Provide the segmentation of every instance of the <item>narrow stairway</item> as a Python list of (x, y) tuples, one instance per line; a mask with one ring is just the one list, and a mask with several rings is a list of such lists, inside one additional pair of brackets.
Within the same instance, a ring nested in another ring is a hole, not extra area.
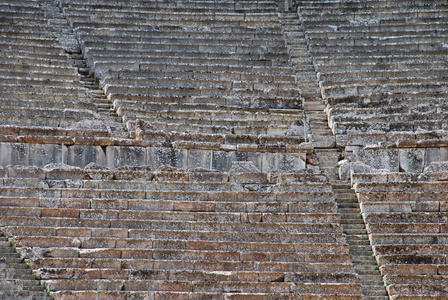
[(308, 50), (302, 26), (298, 18), (296, 13), (281, 12), (279, 16), (283, 29), (283, 34), (285, 38), (290, 56), (290, 59), (293, 64), (295, 70), (295, 74), (298, 80), (301, 92), (301, 96), (305, 99), (304, 108), (310, 111), (321, 111), (326, 107), (323, 103), (317, 81), (315, 70), (314, 71), (312, 56)]
[(121, 119), (116, 112), (110, 100), (106, 96), (104, 92), (99, 88), (99, 84), (90, 70), (87, 65), (86, 61), (83, 56), (82, 52), (71, 54), (75, 66), (77, 67), (79, 75), (81, 76), (80, 80), (84, 86), (88, 89), (91, 96), (92, 102), (97, 108), (97, 111), (101, 116), (104, 122), (110, 127), (111, 131), (113, 137), (122, 138), (128, 138), (129, 134), (126, 130), (125, 126)]
[(313, 143), (320, 169), (327, 172), (334, 191), (344, 233), (345, 233), (349, 249), (358, 277), (363, 289), (364, 300), (382, 300), (389, 299), (370, 245), (364, 222), (362, 218), (356, 196), (349, 183), (340, 181), (338, 173), (338, 162), (342, 157), (341, 149), (337, 149), (334, 135), (329, 127), (325, 107), (316, 78), (316, 74), (313, 65), (313, 58), (307, 48), (307, 44), (300, 20), (296, 13), (280, 13), (279, 16), (284, 28), (284, 35), (288, 45), (291, 58), (295, 68), (299, 86), (305, 101), (304, 107), (309, 125), (309, 133), (308, 140)]
[(371, 247), (363, 220), (361, 214), (356, 195), (348, 183), (344, 183), (339, 181), (332, 182), (332, 187), (335, 194), (338, 209), (338, 213), (341, 217), (341, 222), (349, 247), (349, 252), (352, 256), (352, 259), (362, 287), (365, 300), (384, 300), (388, 299), (387, 293), (375, 259)]
[(53, 299), (45, 290), (44, 288), (32, 273), (32, 272), (23, 261), (2, 232), (0, 232), (0, 299), (30, 300)]
[(324, 111), (320, 111), (307, 110), (307, 118), (309, 119), (311, 132), (310, 139), (315, 145), (315, 153), (318, 160), (320, 169), (326, 171), (329, 177), (335, 195), (342, 226), (349, 246), (349, 252), (352, 256), (353, 263), (363, 290), (364, 300), (384, 300), (388, 299), (387, 293), (370, 245), (364, 222), (362, 218), (356, 195), (351, 188), (350, 183), (339, 180), (338, 169), (338, 161), (342, 158), (342, 154), (335, 144), (335, 139), (330, 129), (327, 124), (327, 117)]
[(49, 23), (52, 24), (53, 33), (58, 39), (63, 46), (65, 50), (70, 56), (70, 58), (73, 62), (73, 66), (76, 67), (80, 76), (80, 81), (87, 90), (93, 104), (97, 107), (97, 111), (100, 115), (102, 120), (111, 130), (112, 137), (121, 138), (129, 138), (129, 133), (126, 129), (121, 119), (115, 111), (111, 102), (106, 96), (103, 90), (99, 88), (99, 85), (94, 75), (88, 67), (82, 51), (81, 46), (73, 31), (73, 29), (56, 3), (52, 0), (41, 0), (41, 6), (44, 11)]

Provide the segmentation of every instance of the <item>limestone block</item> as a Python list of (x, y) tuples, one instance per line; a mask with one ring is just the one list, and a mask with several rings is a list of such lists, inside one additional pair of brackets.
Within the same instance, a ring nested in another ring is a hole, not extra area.
[(350, 168), (350, 161), (346, 159), (343, 160), (338, 162), (339, 170), (338, 168), (339, 178), (341, 180), (347, 181), (349, 180), (351, 175)]
[(19, 136), (17, 137), (17, 141), (23, 143), (28, 143), (47, 144), (58, 144), (71, 145), (75, 143), (74, 139), (70, 137), (60, 136), (32, 136), (29, 135), (25, 136)]
[(211, 164), (212, 155), (212, 151), (208, 150), (194, 149), (190, 149), (192, 150), (186, 150), (187, 152), (187, 160), (188, 162), (187, 169), (192, 170), (190, 169), (201, 168), (209, 168)]
[[(146, 164), (151, 166), (153, 169), (157, 169), (159, 167), (163, 165), (168, 165), (181, 168), (186, 168), (188, 153), (186, 149), (177, 149), (162, 147), (151, 147), (147, 149), (147, 153)], [(136, 164), (136, 165), (141, 165), (145, 163)]]
[(212, 165), (211, 166), (212, 169), (215, 169), (221, 172), (227, 172), (231, 168), (232, 164), (238, 160), (236, 153), (238, 152), (234, 151), (212, 151), (211, 154)]
[(158, 145), (163, 146), (167, 144), (168, 143), (168, 139), (167, 134), (163, 131), (162, 130), (144, 131), (139, 128), (137, 128), (135, 132), (135, 136), (136, 140), (142, 141), (143, 140), (151, 141), (154, 145)]
[(305, 141), (303, 137), (279, 135), (267, 135), (263, 134), (259, 136), (259, 143), (262, 144), (271, 144), (284, 145), (288, 144), (293, 145), (298, 145)]
[(448, 140), (448, 131), (444, 130), (440, 130), (430, 131), (419, 128), (415, 131), (415, 133), (416, 139), (419, 140)]
[(443, 159), (441, 159), (441, 153), (440, 148), (426, 148), (425, 157), (424, 162), (425, 160), (425, 166), (427, 166), (432, 163), (434, 162), (443, 161)]
[(167, 135), (169, 136), (169, 140), (170, 142), (181, 141), (188, 141), (201, 142), (212, 143), (223, 144), (225, 141), (225, 136), (222, 134), (216, 134), (196, 133), (185, 132), (181, 133), (175, 132), (171, 132)]
[(356, 161), (361, 162), (370, 166), (376, 169), (386, 169), (392, 172), (399, 172), (399, 160), (398, 149), (364, 149), (356, 152)]
[(424, 168), (423, 173), (429, 174), (430, 173), (444, 173), (448, 172), (448, 162), (446, 161), (443, 161), (439, 162), (434, 162), (430, 164), (426, 167)]
[(9, 166), (5, 169), (5, 175), (7, 174), (8, 179), (9, 178), (32, 178), (44, 180), (46, 176), (44, 170), (35, 166)]
[(266, 173), (262, 173), (255, 165), (252, 161), (238, 161), (233, 164), (229, 171), (230, 182), (241, 183), (268, 183), (268, 178)]
[(438, 201), (415, 201), (411, 206), (413, 212), (439, 212), (440, 210), (440, 205)]
[(110, 146), (114, 145), (115, 141), (111, 138), (107, 137), (94, 137), (88, 136), (86, 137), (75, 137), (74, 139), (74, 143), (78, 145), (84, 145), (101, 146), (105, 147), (106, 146)]
[(201, 168), (197, 168), (192, 170), (191, 169), (189, 176), (189, 180), (192, 182), (214, 182), (219, 183), (228, 182), (229, 178), (229, 176), (227, 173), (219, 172), (216, 170), (212, 170)]
[(95, 164), (97, 163), (91, 162), (84, 169), (87, 178), (88, 176), (90, 179), (99, 180), (112, 180), (114, 177), (114, 172), (105, 167)]
[(403, 171), (415, 173), (421, 173), (425, 165), (425, 149), (420, 148), (416, 149), (410, 148), (398, 148), (399, 154), (399, 169)]
[(225, 137), (225, 143), (228, 144), (234, 144), (232, 145), (239, 144), (258, 144), (259, 140), (258, 141), (258, 136), (245, 134), (231, 135), (233, 134), (227, 134)]
[(418, 176), (417, 174), (409, 173), (405, 173), (399, 172), (401, 173), (388, 173), (387, 176), (387, 182), (393, 183), (391, 182), (402, 183), (404, 182), (409, 183), (417, 182)]
[(117, 180), (138, 180), (151, 181), (153, 178), (153, 174), (151, 171), (152, 169), (150, 165), (143, 165), (141, 166), (126, 166), (118, 167), (115, 171), (114, 173)]
[(300, 170), (291, 172), (275, 171), (270, 173), (269, 180), (270, 183), (274, 184), (303, 183), (320, 183), (318, 182), (324, 183), (328, 182), (328, 178), (324, 172), (320, 170), (306, 169), (302, 169)]
[(45, 165), (43, 169), (46, 173), (46, 179), (49, 180), (55, 180), (76, 179), (85, 179), (85, 174), (83, 170), (81, 168), (64, 164), (50, 163), (52, 164)]
[(443, 161), (448, 161), (448, 147), (440, 147), (440, 159), (438, 160)]
[[(385, 177), (387, 180), (387, 170), (379, 170), (364, 163), (358, 161), (356, 162), (351, 162), (350, 165), (351, 177), (355, 176), (358, 174), (371, 174), (378, 177), (378, 180), (381, 180), (382, 177)], [(385, 174), (383, 175), (380, 174)]]
[(83, 168), (89, 164), (89, 163), (93, 162), (99, 165), (106, 166), (107, 162), (106, 149), (110, 147), (106, 147), (87, 145), (73, 145), (66, 148), (66, 162), (67, 164)]
[[(106, 166), (112, 169), (115, 169), (123, 165), (134, 166), (147, 165), (147, 157), (146, 148), (141, 147), (137, 147), (129, 146), (131, 147), (119, 146), (107, 146), (106, 149), (106, 156), (107, 162)], [(101, 165), (103, 164), (97, 163)]]
[[(72, 133), (67, 132), (66, 134), (81, 137), (92, 137), (92, 131), (97, 131), (97, 135), (96, 133), (95, 136), (110, 136), (110, 128), (103, 122), (98, 114), (88, 110), (68, 109), (64, 109), (64, 117), (73, 117), (82, 120), (70, 126), (69, 129), (73, 129)], [(89, 115), (93, 116), (89, 119), (85, 118)]]
[(237, 151), (242, 152), (257, 152), (259, 149), (257, 144), (238, 144), (237, 147)]
[(174, 167), (173, 166), (163, 165), (158, 168), (154, 173), (154, 179), (157, 181), (162, 181), (160, 182), (169, 181), (188, 181), (189, 179), (189, 175), (187, 171), (186, 170)]
[(0, 166), (17, 165), (33, 165), (38, 167), (42, 167), (49, 163), (62, 161), (62, 149), (61, 145), (51, 144), (39, 144), (17, 143), (0, 143)]
[(267, 152), (261, 154), (262, 160), (262, 172), (270, 172), (275, 170), (290, 171), (298, 170), (306, 168), (306, 153), (273, 153)]

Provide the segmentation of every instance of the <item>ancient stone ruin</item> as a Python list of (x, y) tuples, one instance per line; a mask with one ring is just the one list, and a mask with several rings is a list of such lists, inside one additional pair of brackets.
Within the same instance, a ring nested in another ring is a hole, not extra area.
[(33, 299), (208, 300), (448, 300), (448, 5), (446, 0), (56, 0), (1, 0), (0, 11), (0, 299)]

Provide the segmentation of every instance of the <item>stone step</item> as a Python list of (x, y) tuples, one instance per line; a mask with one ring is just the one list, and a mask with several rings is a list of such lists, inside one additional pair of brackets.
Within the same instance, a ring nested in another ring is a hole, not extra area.
[(323, 102), (317, 101), (306, 101), (304, 107), (305, 110), (308, 111), (320, 111), (325, 109), (325, 105), (321, 103)]

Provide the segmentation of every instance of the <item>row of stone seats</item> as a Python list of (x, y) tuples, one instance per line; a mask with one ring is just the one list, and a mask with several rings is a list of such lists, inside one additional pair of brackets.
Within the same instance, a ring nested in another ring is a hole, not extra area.
[(244, 108), (227, 105), (192, 104), (160, 103), (149, 101), (143, 101), (115, 100), (114, 105), (117, 109), (117, 114), (121, 116), (131, 134), (136, 130), (136, 121), (141, 120), (149, 123), (155, 130), (163, 130), (167, 132), (174, 131), (180, 131), (208, 133), (243, 134), (250, 134), (254, 135), (267, 134), (286, 137), (286, 135), (304, 137), (306, 132), (306, 122), (305, 117), (302, 111), (294, 110), (287, 110)]
[[(0, 81), (0, 104), (2, 108), (0, 114), (1, 124), (27, 128), (24, 131), (33, 130), (29, 127), (34, 127), (36, 132), (42, 132), (42, 127), (47, 128), (49, 133), (60, 130), (78, 127), (86, 119), (101, 119), (91, 101), (92, 96), (81, 83), (77, 69), (73, 65), (73, 61), (67, 53), (67, 49), (61, 44), (49, 21), (45, 19), (39, 1), (17, 1), (13, 3), (4, 2), (1, 6), (2, 14), (1, 24), (0, 67), (2, 75)], [(2, 126), (1, 134), (8, 134), (9, 129)]]
[(302, 299), (361, 299), (361, 289), (355, 274), (340, 225), (333, 194), (324, 174), (319, 171), (305, 171), (290, 173), (262, 173), (250, 162), (239, 162), (227, 173), (200, 169), (189, 172), (165, 166), (153, 171), (146, 167), (124, 168), (112, 171), (92, 164), (83, 169), (62, 165), (49, 165), (41, 169), (34, 167), (8, 167), (2, 169), (0, 222), (4, 232), (10, 237), (21, 254), (55, 299), (62, 299), (114, 297), (118, 299), (141, 299), (145, 297), (164, 299)]
[(351, 176), (372, 246), (390, 297), (394, 299), (445, 299), (448, 293), (446, 278), (448, 270), (448, 263), (446, 259), (448, 241), (447, 228), (448, 209), (447, 194), (448, 190), (446, 182), (448, 171), (446, 162), (432, 163), (420, 174), (414, 173), (398, 173), (370, 168), (360, 163), (353, 163)]
[(133, 0), (124, 2), (118, 2), (112, 3), (109, 1), (104, 0), (96, 1), (87, 1), (84, 0), (80, 1), (71, 1), (72, 5), (71, 7), (81, 7), (87, 4), (91, 5), (94, 4), (104, 9), (126, 10), (133, 9), (138, 9), (142, 10), (149, 9), (156, 10), (161, 9), (165, 10), (168, 9), (175, 11), (185, 12), (185, 10), (192, 11), (196, 9), (203, 10), (209, 10), (213, 12), (225, 12), (237, 10), (237, 11), (242, 12), (246, 11), (250, 12), (254, 9), (263, 9), (264, 12), (273, 11), (277, 11), (277, 6), (271, 1), (248, 1), (244, 4), (239, 1), (178, 1), (174, 2), (160, 1), (137, 1)]
[[(273, 1), (220, 1), (216, 2), (190, 1), (163, 2), (157, 1), (112, 3), (85, 1), (61, 1), (60, 6), (78, 36), (88, 63), (117, 112), (133, 135), (136, 120), (141, 119), (152, 123), (155, 128), (170, 131), (186, 131), (218, 133), (229, 132), (255, 134), (276, 132), (285, 135), (289, 125), (285, 121), (267, 120), (258, 123), (250, 120), (235, 122), (228, 115), (247, 115), (254, 112), (238, 107), (301, 108), (303, 104), (292, 69), (288, 62), (289, 58), (276, 12), (277, 4)], [(168, 104), (172, 105), (168, 111), (159, 109)], [(303, 125), (303, 116), (297, 122)], [(275, 129), (263, 130), (264, 126)], [(306, 135), (303, 130), (299, 136)]]
[(447, 52), (446, 44), (447, 26), (441, 25), (448, 11), (445, 1), (398, 1), (394, 2), (381, 0), (340, 2), (323, 0), (321, 1), (298, 1), (298, 13), (304, 27), (309, 47), (315, 58), (314, 62), (323, 96), (328, 104), (329, 120), (334, 133), (339, 136), (338, 144), (347, 145), (347, 135), (370, 131), (386, 132), (395, 131), (415, 131), (418, 127), (429, 130), (444, 129), (448, 126), (443, 122), (446, 114), (443, 110), (434, 118), (426, 118), (426, 111), (431, 112), (435, 102), (443, 102), (446, 97), (446, 69), (443, 62)]

